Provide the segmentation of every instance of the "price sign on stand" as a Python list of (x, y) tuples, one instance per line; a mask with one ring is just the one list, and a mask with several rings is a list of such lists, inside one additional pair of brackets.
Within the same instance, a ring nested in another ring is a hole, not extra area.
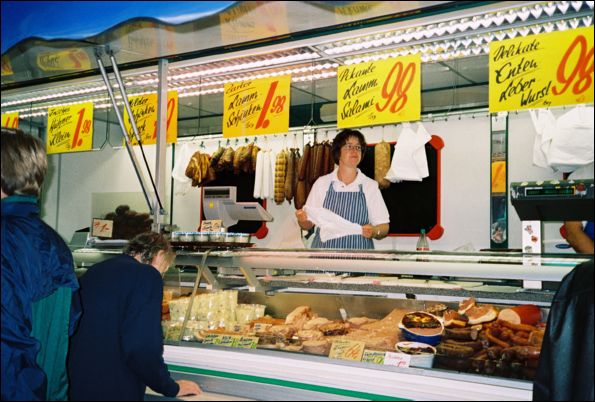
[(364, 352), (365, 346), (365, 342), (357, 341), (342, 340), (338, 340), (333, 342), (330, 350), (329, 357), (335, 359), (350, 360), (357, 361), (361, 361)]
[[(147, 95), (128, 97), (130, 105), (141, 140), (143, 145), (147, 145), (156, 144), (157, 134), (157, 124), (158, 94), (149, 94)], [(177, 139), (178, 103), (178, 93), (175, 91), (168, 92), (167, 111), (166, 115), (167, 119), (166, 144), (176, 143)], [(138, 145), (127, 113), (124, 110), (124, 121), (127, 132), (131, 140), (133, 145)]]
[(386, 352), (382, 351), (368, 350), (366, 349), (362, 357), (361, 361), (371, 363), (383, 365), (385, 360), (385, 356)]
[(399, 367), (409, 367), (411, 358), (412, 356), (404, 353), (386, 352), (384, 360), (384, 365), (389, 365)]
[(71, 152), (88, 151), (92, 149), (93, 131), (93, 103), (90, 102), (81, 104), (48, 108), (47, 143), (47, 153), (50, 154)]
[(594, 27), (583, 28), (524, 37), (490, 43), (489, 80), (489, 108), (490, 112), (537, 108), (594, 102), (594, 86), (593, 82), (594, 64)]
[(16, 112), (14, 113), (10, 113), (2, 114), (1, 117), (1, 125), (2, 127), (18, 129), (19, 118), (19, 114), (20, 113)]
[(421, 81), (420, 77), (421, 55), (416, 55), (339, 67), (338, 71), (337, 124), (339, 128), (355, 127), (409, 121), (419, 120), (421, 115)]
[(221, 230), (222, 224), (222, 220), (203, 220), (201, 223), (200, 227), (200, 231), (203, 232), (218, 232)]
[(113, 230), (113, 220), (108, 220), (98, 219), (94, 218), (92, 221), (92, 236), (97, 237), (102, 237), (111, 238)]
[(223, 136), (228, 138), (242, 136), (280, 133), (287, 132), (289, 128), (289, 106), (291, 75), (261, 79), (225, 84), (224, 99)]

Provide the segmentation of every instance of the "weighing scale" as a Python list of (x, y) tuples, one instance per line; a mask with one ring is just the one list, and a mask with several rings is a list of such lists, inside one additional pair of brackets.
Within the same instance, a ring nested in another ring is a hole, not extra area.
[(236, 202), (237, 188), (233, 186), (221, 186), (219, 187), (203, 187), (203, 195), (202, 202), (205, 219), (210, 220), (221, 220), (223, 227), (227, 228), (236, 224), (241, 220), (258, 221), (273, 221), (272, 215), (265, 210), (258, 202)]
[(533, 182), (511, 182), (511, 201), (517, 212), (522, 222), (522, 252), (527, 253), (541, 253), (543, 249), (543, 243), (541, 225), (542, 221), (594, 220), (594, 196), (595, 188), (593, 179), (575, 179), (573, 180), (557, 180)]

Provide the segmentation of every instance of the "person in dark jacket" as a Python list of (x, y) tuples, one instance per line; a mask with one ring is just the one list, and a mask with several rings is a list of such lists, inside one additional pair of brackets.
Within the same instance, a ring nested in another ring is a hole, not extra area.
[(2, 365), (1, 400), (66, 400), (68, 384), (66, 365), (69, 338), (80, 315), (77, 303), (72, 303), (79, 293), (71, 252), (60, 236), (40, 219), (38, 201), (48, 164), (42, 143), (36, 138), (21, 131), (2, 128), (1, 137), (1, 292), (1, 357)]
[(594, 329), (594, 262), (590, 260), (577, 266), (568, 274), (564, 278), (552, 302), (547, 324), (533, 390), (533, 400), (540, 401), (552, 400), (561, 401), (579, 400), (583, 401), (594, 400), (594, 343), (593, 339)]
[(130, 241), (123, 254), (92, 266), (80, 279), (83, 316), (71, 342), (68, 367), (71, 384), (69, 397), (73, 400), (143, 400), (146, 386), (168, 397), (201, 393), (200, 387), (196, 383), (184, 380), (174, 381), (171, 377), (163, 358), (161, 319), (161, 305), (163, 294), (163, 284), (162, 275), (173, 261), (174, 254), (168, 241), (158, 233), (149, 232), (138, 235)]

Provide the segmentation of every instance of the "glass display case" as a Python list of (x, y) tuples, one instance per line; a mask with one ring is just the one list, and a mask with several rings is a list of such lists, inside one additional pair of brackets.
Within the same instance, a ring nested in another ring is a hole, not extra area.
[[(561, 278), (589, 256), (563, 255), (526, 255), (515, 253), (475, 253), (253, 249), (235, 250), (212, 249), (195, 252), (179, 250), (174, 267), (165, 276), (163, 323), (165, 339), (165, 359), (174, 375), (194, 379), (214, 392), (262, 400), (372, 399), (444, 399), (446, 394), (458, 400), (531, 400), (532, 382), (550, 303)], [(437, 317), (437, 338), (411, 335), (427, 335), (427, 329), (403, 328), (404, 317), (412, 318), (412, 312), (429, 312), (428, 316)], [(504, 310), (523, 305), (537, 311), (530, 324), (498, 321), (497, 317)], [(403, 342), (421, 340), (430, 343), (429, 349), (417, 349)]]

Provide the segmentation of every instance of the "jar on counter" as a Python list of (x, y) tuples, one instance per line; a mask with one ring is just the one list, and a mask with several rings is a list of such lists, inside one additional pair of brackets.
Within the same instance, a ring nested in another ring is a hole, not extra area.
[(224, 234), (224, 241), (228, 243), (235, 243), (236, 241), (237, 235), (236, 233), (232, 233), (228, 232)]
[(194, 241), (194, 233), (192, 232), (180, 232), (179, 237), (179, 241), (186, 242), (190, 242)]
[(208, 242), (210, 239), (209, 232), (199, 232), (194, 235), (194, 240), (198, 242)]
[(238, 243), (249, 243), (251, 235), (247, 233), (237, 233), (236, 236), (235, 241)]
[(213, 242), (223, 242), (225, 238), (225, 232), (210, 232), (209, 237), (210, 235), (210, 241)]

